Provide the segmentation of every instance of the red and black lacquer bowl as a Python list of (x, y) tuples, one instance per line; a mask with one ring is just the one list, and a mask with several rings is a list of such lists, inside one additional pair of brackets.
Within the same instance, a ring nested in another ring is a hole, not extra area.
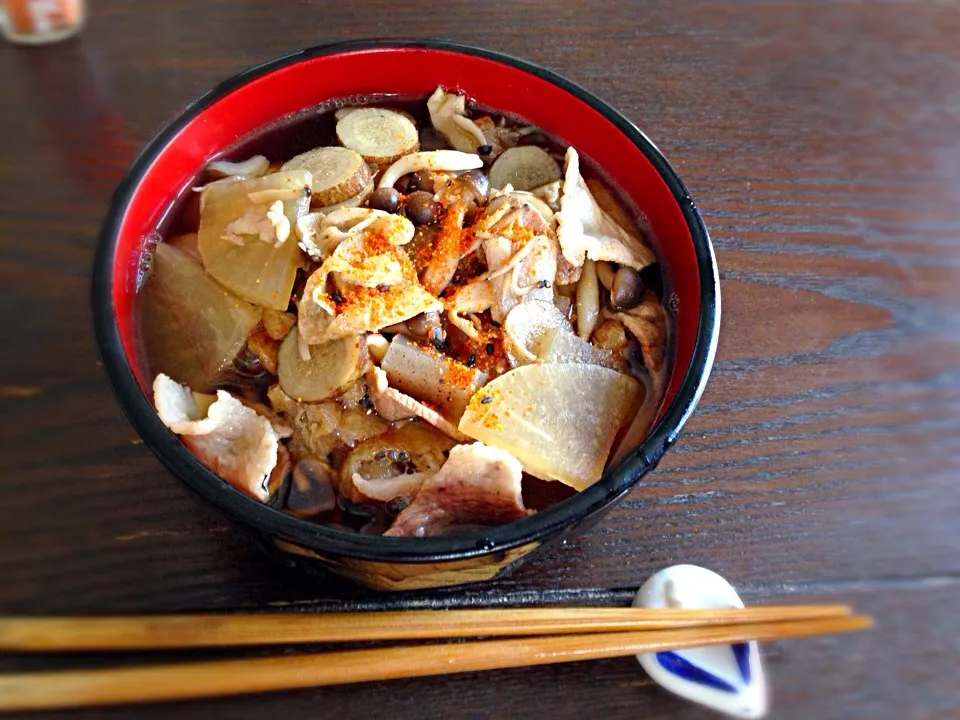
[[(124, 410), (143, 439), (169, 469), (201, 497), (278, 548), (369, 586), (385, 589), (414, 589), (486, 580), (508, 570), (537, 549), (586, 529), (656, 466), (692, 412), (707, 382), (717, 342), (720, 300), (714, 255), (704, 224), (683, 183), (653, 143), (619, 112), (573, 83), (531, 63), (484, 50), (446, 42), (375, 40), (340, 43), (301, 51), (238, 74), (195, 101), (148, 145), (116, 191), (100, 239), (93, 279), (93, 300), (96, 334), (107, 373)], [(228, 485), (200, 463), (162, 423), (153, 409), (138, 344), (134, 310), (138, 267), (143, 247), (173, 202), (208, 159), (250, 133), (285, 116), (339, 97), (387, 93), (410, 97), (430, 93), (437, 85), (462, 90), (482, 105), (519, 115), (570, 143), (601, 167), (646, 214), (669, 282), (669, 303), (674, 330), (673, 367), (666, 397), (652, 432), (635, 452), (587, 490), (521, 521), (460, 536), (420, 539), (371, 537), (301, 520), (260, 503)]]

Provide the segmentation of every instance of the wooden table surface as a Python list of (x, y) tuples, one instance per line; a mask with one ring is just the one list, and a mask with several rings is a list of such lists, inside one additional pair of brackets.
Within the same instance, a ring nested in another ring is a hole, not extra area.
[[(775, 644), (765, 648), (775, 718), (960, 718), (960, 490), (960, 6), (955, 2), (596, 2), (482, 1), (333, 3), (228, 1), (144, 3), (91, 0), (90, 21), (81, 38), (44, 49), (0, 45), (0, 310), (3, 319), (0, 391), (0, 613), (40, 613), (223, 610), (274, 607), (308, 612), (335, 607), (515, 604), (550, 602), (625, 604), (653, 570), (674, 563), (700, 563), (728, 577), (750, 601), (847, 601), (878, 619), (873, 633)], [(111, 192), (138, 149), (194, 96), (241, 69), (306, 45), (369, 36), (445, 37), (519, 55), (558, 71), (617, 106), (649, 133), (684, 177), (712, 232), (723, 280), (723, 321), (716, 367), (698, 411), (663, 464), (591, 533), (495, 583), (429, 594), (378, 596), (341, 583), (313, 584), (268, 564), (238, 530), (192, 498), (137, 439), (110, 393), (92, 338), (88, 293), (94, 242)], [(708, 718), (710, 712), (681, 702), (653, 686), (633, 659), (93, 712), (63, 713), (63, 718), (367, 717), (383, 713), (392, 718)], [(38, 666), (28, 658), (4, 658), (3, 668)]]

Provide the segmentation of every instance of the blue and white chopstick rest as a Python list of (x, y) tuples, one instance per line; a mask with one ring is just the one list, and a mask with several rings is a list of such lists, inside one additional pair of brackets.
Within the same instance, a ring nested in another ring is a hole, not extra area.
[[(760, 718), (766, 714), (768, 705), (766, 685), (756, 642), (638, 654), (637, 658), (650, 677), (663, 687), (681, 697), (738, 718)], [(675, 565), (657, 572), (642, 585), (633, 602), (633, 606), (651, 608), (678, 608), (693, 609), (745, 607), (731, 585), (719, 575), (702, 567), (691, 565)]]

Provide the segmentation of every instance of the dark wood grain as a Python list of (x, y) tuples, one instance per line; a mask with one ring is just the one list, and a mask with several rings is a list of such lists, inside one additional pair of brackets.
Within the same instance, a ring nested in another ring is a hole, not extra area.
[[(687, 561), (715, 568), (755, 599), (846, 601), (878, 616), (879, 629), (871, 634), (777, 645), (768, 652), (776, 718), (959, 718), (956, 594), (960, 587), (960, 193), (960, 5), (954, 2), (566, 2), (282, 3), (173, 1), (157, 5), (91, 0), (91, 22), (80, 39), (44, 49), (0, 46), (0, 307), (4, 319), (0, 395), (0, 612), (102, 612), (280, 607), (306, 611), (334, 607), (560, 602), (625, 603), (639, 583), (661, 565)], [(569, 77), (614, 104), (646, 130), (677, 167), (701, 207), (717, 247), (724, 302), (720, 350), (712, 381), (682, 440), (656, 471), (591, 533), (495, 584), (427, 594), (382, 597), (333, 581), (299, 577), (268, 563), (245, 537), (211, 510), (196, 503), (141, 445), (110, 395), (92, 340), (87, 295), (95, 237), (110, 194), (138, 149), (194, 96), (244, 67), (309, 44), (376, 35), (451, 38), (527, 57)], [(654, 689), (632, 660), (193, 703), (175, 707), (185, 717), (331, 716), (364, 717), (387, 710), (395, 717), (708, 717)], [(109, 711), (108, 717), (168, 717), (171, 707)]]

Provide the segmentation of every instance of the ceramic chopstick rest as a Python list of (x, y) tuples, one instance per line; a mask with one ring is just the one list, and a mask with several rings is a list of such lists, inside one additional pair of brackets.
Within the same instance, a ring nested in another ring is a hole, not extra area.
[[(637, 658), (650, 677), (664, 688), (686, 699), (739, 718), (760, 718), (766, 714), (768, 705), (766, 686), (756, 641), (734, 645), (688, 648), (680, 650), (639, 654)], [(702, 567), (691, 565), (675, 565), (657, 572), (642, 585), (633, 602), (633, 606), (651, 608), (678, 608), (693, 609), (745, 607), (733, 587), (721, 576)]]

